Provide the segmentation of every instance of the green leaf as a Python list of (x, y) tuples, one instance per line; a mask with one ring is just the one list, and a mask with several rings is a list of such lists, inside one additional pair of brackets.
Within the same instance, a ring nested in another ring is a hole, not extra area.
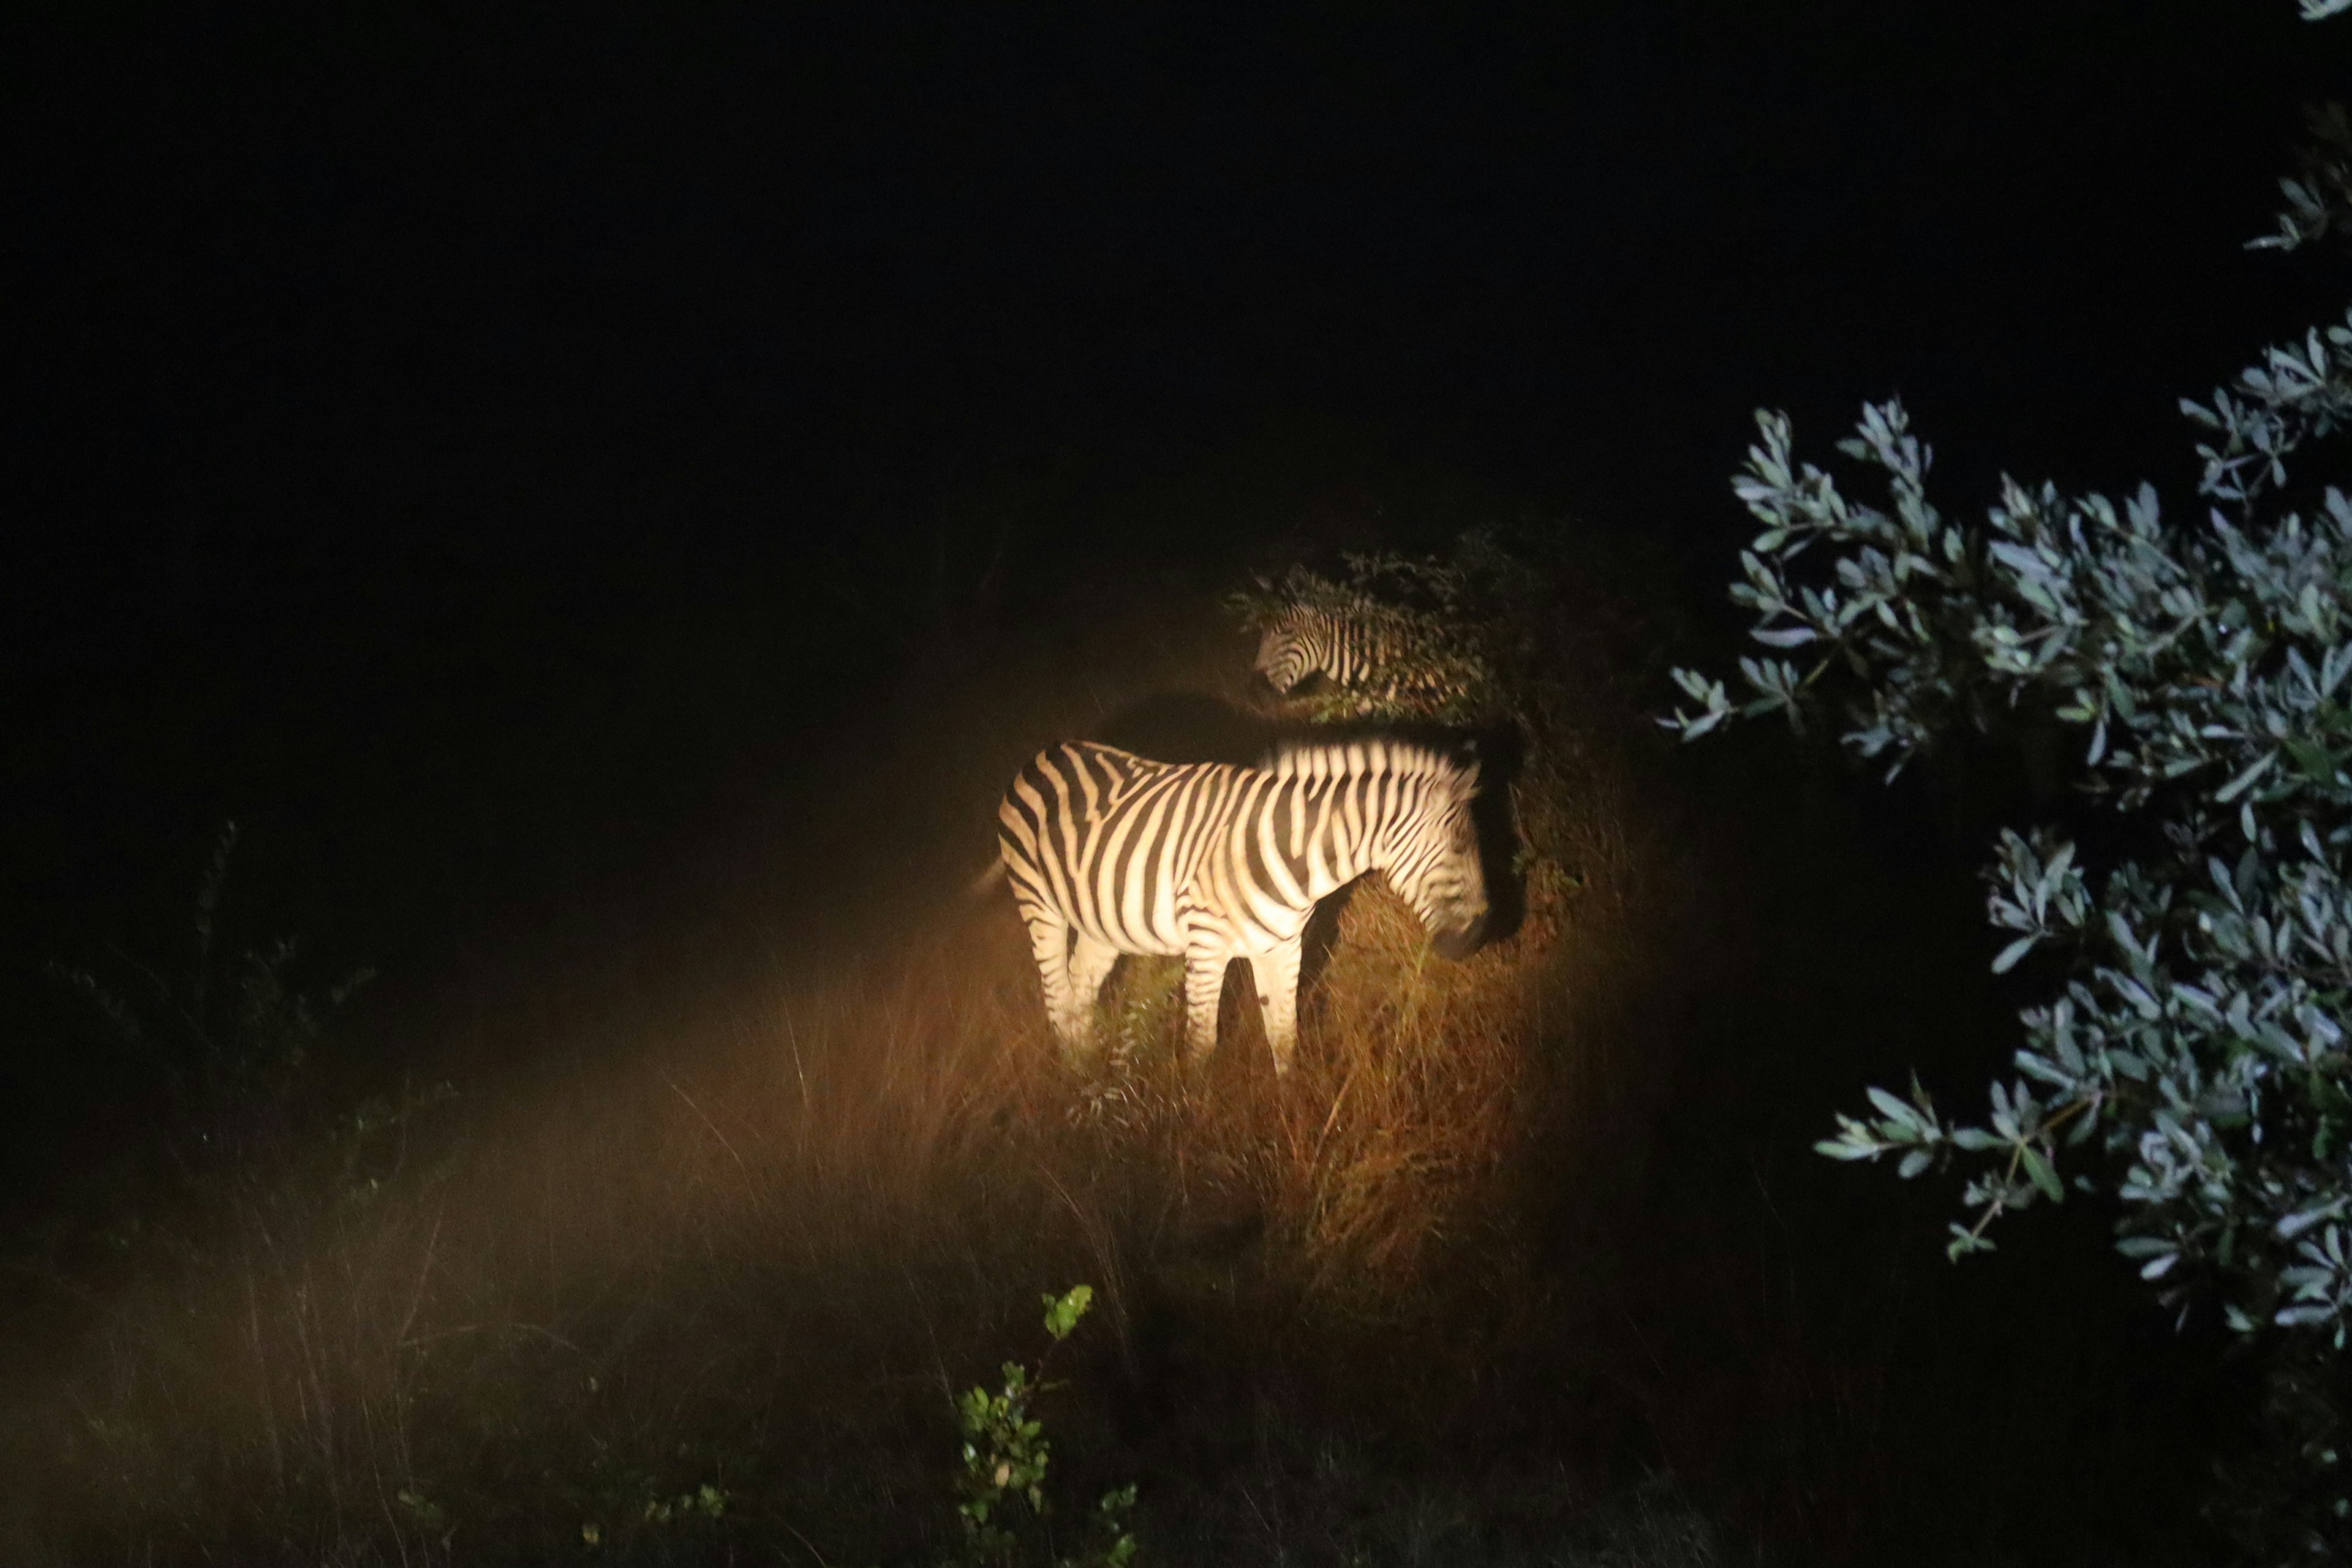
[(1080, 1283), (1057, 1300), (1049, 1294), (1042, 1299), (1045, 1307), (1045, 1328), (1056, 1342), (1067, 1338), (1090, 1307), (1093, 1292), (1091, 1285)]
[(2215, 803), (2225, 805), (2234, 800), (2256, 782), (2276, 763), (2279, 753), (2274, 749), (2243, 770), (2213, 796)]
[(1872, 1103), (1893, 1123), (1903, 1130), (1914, 1131), (1924, 1131), (1917, 1113), (1912, 1107), (1889, 1092), (1874, 1086), (1865, 1091)]
[(2020, 1147), (2021, 1163), (2034, 1184), (2053, 1204), (2063, 1202), (2064, 1188), (2047, 1160), (2038, 1150), (2029, 1144)]

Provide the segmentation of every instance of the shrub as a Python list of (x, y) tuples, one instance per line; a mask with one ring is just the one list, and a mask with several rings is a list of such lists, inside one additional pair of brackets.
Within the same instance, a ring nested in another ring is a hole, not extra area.
[[(1991, 963), (1998, 973), (2046, 949), (2067, 964), (2063, 981), (2020, 1015), (2025, 1039), (1980, 1121), (1953, 1121), (1922, 1090), (1870, 1089), (1871, 1115), (1843, 1116), (1820, 1152), (1847, 1161), (1896, 1154), (1902, 1177), (1957, 1163), (1969, 1172), (1948, 1245), (1953, 1258), (1990, 1247), (1995, 1219), (2077, 1188), (2119, 1200), (2118, 1247), (2184, 1316), (2198, 1293), (2213, 1292), (2238, 1334), (2276, 1336), (2274, 1405), (2318, 1471), (2334, 1471), (2336, 1356), (2352, 1326), (2352, 1066), (2342, 1025), (2352, 977), (2352, 499), (2290, 484), (2289, 462), (2352, 419), (2352, 318), (2273, 350), (2206, 402), (2181, 405), (2199, 432), (2204, 522), (2168, 518), (2149, 484), (2118, 503), (2006, 480), (1982, 527), (1948, 520), (1928, 498), (1929, 453), (1896, 402), (1870, 405), (1841, 450), (1885, 481), (1885, 507), (1850, 498), (1824, 470), (1796, 458), (1786, 416), (1767, 412), (1734, 490), (1760, 523), (1732, 597), (1759, 616), (1750, 636), (1772, 653), (1739, 660), (1748, 695), (1736, 704), (1721, 680), (1680, 668), (1674, 679), (1697, 707), (1664, 721), (1692, 740), (1738, 716), (1780, 713), (1799, 726), (1824, 688), (1845, 687), (1844, 745), (1894, 774), (1957, 731), (2052, 720), (2082, 736), (2081, 787), (2124, 817), (2112, 853), (2090, 854), (2050, 826), (2003, 832), (1988, 876), (1990, 921), (2011, 938)], [(2352, 208), (2352, 137), (2335, 109), (2314, 119), (2319, 143), (2265, 247), (2289, 248), (2340, 230)], [(2321, 1544), (2348, 1510), (2340, 1483), (2314, 1481), (2305, 1541)], [(2347, 6), (2305, 0), (2313, 19)]]
[[(1033, 1380), (1022, 1363), (1007, 1361), (998, 1391), (974, 1385), (957, 1403), (963, 1464), (954, 1484), (964, 1563), (970, 1568), (991, 1568), (1031, 1560), (1039, 1546), (1051, 1552), (1050, 1504), (1045, 1492), (1051, 1455), (1042, 1421), (1030, 1414), (1032, 1398), (1055, 1385)], [(1053, 1555), (1055, 1568), (1124, 1568), (1137, 1554), (1137, 1542), (1127, 1525), (1138, 1491), (1131, 1484), (1107, 1491), (1097, 1500), (1082, 1550), (1076, 1556)], [(1067, 1339), (1091, 1305), (1092, 1287), (1080, 1283), (1060, 1297), (1045, 1296), (1044, 1325), (1055, 1345)], [(1024, 1518), (1029, 1529), (1016, 1528)]]

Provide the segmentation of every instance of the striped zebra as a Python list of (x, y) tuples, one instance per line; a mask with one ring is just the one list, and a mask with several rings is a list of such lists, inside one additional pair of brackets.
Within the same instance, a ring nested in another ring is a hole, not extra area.
[(1183, 957), (1188, 1054), (1196, 1061), (1214, 1046), (1223, 983), (1230, 959), (1250, 960), (1278, 1076), (1288, 1071), (1295, 1044), (1301, 937), (1317, 902), (1359, 877), (1377, 869), (1421, 917), (1441, 955), (1465, 957), (1479, 943), (1489, 907), (1470, 809), (1479, 769), (1435, 751), (1387, 739), (1284, 746), (1262, 767), (1160, 763), (1095, 742), (1063, 742), (1038, 754), (1012, 783), (999, 810), (1002, 860), (1031, 938), (1050, 1021), (1068, 1057), (1085, 1046), (1097, 993), (1121, 952)]
[(1290, 693), (1318, 673), (1336, 687), (1360, 688), (1389, 679), (1408, 652), (1399, 628), (1368, 614), (1312, 604), (1291, 606), (1264, 630), (1254, 667), (1277, 692)]

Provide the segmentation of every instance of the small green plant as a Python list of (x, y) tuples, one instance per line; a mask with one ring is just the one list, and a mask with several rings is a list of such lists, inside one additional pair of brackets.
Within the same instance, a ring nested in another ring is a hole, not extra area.
[(240, 834), (234, 822), (224, 824), (197, 893), (192, 959), (184, 976), (176, 982), (144, 965), (131, 965), (130, 985), (103, 979), (85, 967), (53, 966), (55, 975), (87, 998), (102, 1019), (112, 1047), (134, 1054), (166, 1087), (176, 1122), (171, 1130), (171, 1159), (189, 1173), (251, 1155), (257, 1144), (279, 1133), (306, 1068), (317, 1053), (327, 1022), (373, 974), (358, 969), (320, 996), (294, 989), (287, 978), (299, 954), (291, 939), (241, 952), (231, 973), (215, 942), (220, 903)]
[(638, 1477), (635, 1489), (620, 1489), (612, 1500), (620, 1520), (616, 1525), (592, 1519), (583, 1519), (579, 1531), (583, 1544), (594, 1549), (612, 1540), (625, 1539), (629, 1531), (656, 1529), (676, 1525), (714, 1524), (725, 1517), (731, 1496), (725, 1488), (708, 1482), (673, 1496), (660, 1493), (651, 1480)]
[[(448, 1542), (459, 1510), (451, 1498), (420, 1479), (407, 1437), (422, 1357), (410, 1331), (436, 1289), (436, 1190), (453, 1168), (424, 1113), (455, 1095), (447, 1083), (407, 1083), (350, 1105), (320, 1083), (335, 1018), (367, 971), (317, 992), (299, 984), (294, 942), (234, 948), (221, 934), (221, 906), (238, 835), (230, 824), (218, 836), (195, 903), (193, 952), (176, 972), (121, 959), (100, 973), (60, 965), (52, 972), (94, 1008), (94, 1041), (125, 1056), (152, 1081), (142, 1121), (101, 1188), (0, 1244), (0, 1267), (90, 1312), (92, 1352), (106, 1367), (75, 1390), (92, 1407), (78, 1443), (58, 1446), (58, 1475), (102, 1482), (163, 1473), (171, 1483), (141, 1485), (117, 1523), (135, 1539), (246, 1529), (253, 1539), (290, 1539), (362, 1458), (378, 1488), (377, 1511), (396, 1540)], [(219, 1453), (267, 1480), (241, 1501), (207, 1489), (196, 1467), (179, 1462), (191, 1406), (215, 1416)], [(192, 1300), (226, 1279), (240, 1305), (234, 1323), (202, 1320)], [(395, 1272), (383, 1265), (399, 1247), (416, 1248)]]
[[(966, 1568), (994, 1568), (1031, 1561), (1038, 1555), (1030, 1537), (1045, 1535), (1044, 1550), (1051, 1553), (1050, 1506), (1045, 1491), (1051, 1451), (1041, 1421), (1029, 1413), (1032, 1398), (1055, 1385), (1034, 1380), (1022, 1363), (1007, 1361), (997, 1391), (973, 1386), (956, 1403), (962, 1441), (962, 1468), (955, 1482), (962, 1551), (956, 1562)], [(1097, 1500), (1082, 1550), (1076, 1555), (1051, 1555), (1055, 1568), (1123, 1568), (1134, 1559), (1139, 1546), (1128, 1524), (1138, 1489), (1130, 1484), (1107, 1492)], [(1044, 1326), (1056, 1345), (1068, 1338), (1091, 1304), (1092, 1287), (1079, 1283), (1060, 1297), (1044, 1296)], [(1015, 1526), (1025, 1517), (1031, 1525), (1027, 1533)]]
[(1095, 1068), (1078, 1082), (1066, 1116), (1071, 1125), (1139, 1133), (1151, 1124), (1155, 1101), (1147, 1072), (1147, 1061), (1156, 1054), (1171, 1058), (1177, 1051), (1182, 1027), (1181, 960), (1145, 956), (1131, 958), (1102, 1004), (1099, 1021), (1099, 1050)]
[[(157, 1119), (128, 1166), (139, 1197), (100, 1219), (95, 1238), (120, 1258), (160, 1248), (192, 1263), (190, 1226), (232, 1218), (268, 1251), (313, 1233), (338, 1204), (355, 1208), (376, 1199), (410, 1160), (413, 1124), (457, 1093), (447, 1081), (408, 1082), (346, 1106), (320, 1096), (313, 1071), (331, 1023), (373, 972), (359, 968), (320, 993), (299, 988), (291, 978), (300, 954), (290, 938), (239, 952), (232, 962), (215, 937), (219, 909), (239, 835), (232, 822), (218, 836), (196, 902), (192, 963), (176, 981), (146, 965), (128, 964), (128, 982), (60, 965), (52, 972), (91, 1004), (110, 1047), (131, 1055), (165, 1087)], [(446, 1160), (421, 1173), (428, 1186), (449, 1172)]]

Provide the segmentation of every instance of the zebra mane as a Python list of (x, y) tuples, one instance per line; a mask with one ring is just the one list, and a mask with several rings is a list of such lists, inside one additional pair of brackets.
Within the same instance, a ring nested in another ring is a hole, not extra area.
[(1478, 768), (1475, 759), (1466, 762), (1433, 747), (1388, 737), (1371, 736), (1336, 742), (1281, 741), (1266, 755), (1263, 766), (1277, 776), (1316, 779), (1385, 775), (1442, 779), (1467, 787), (1475, 784)]
[(1383, 606), (1367, 595), (1351, 595), (1337, 602), (1295, 602), (1285, 606), (1267, 624), (1276, 629), (1293, 628), (1307, 623), (1330, 626), (1377, 618)]

